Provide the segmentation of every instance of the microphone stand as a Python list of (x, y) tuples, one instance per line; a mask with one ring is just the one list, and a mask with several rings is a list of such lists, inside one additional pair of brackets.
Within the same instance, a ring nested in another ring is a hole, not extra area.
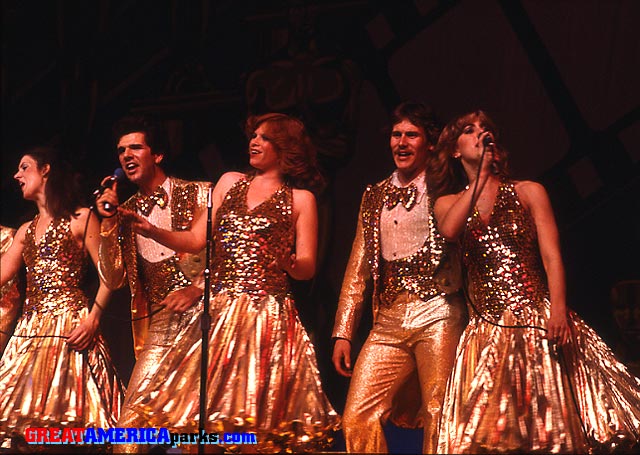
[(210, 303), (210, 266), (212, 243), (212, 189), (209, 185), (208, 193), (206, 235), (206, 254), (204, 276), (203, 309), (201, 319), (202, 340), (201, 347), (200, 386), (199, 399), (199, 432), (200, 436), (198, 440), (198, 454), (204, 454), (204, 448), (202, 435), (205, 431), (206, 414), (207, 382), (209, 333), (211, 324), (211, 318), (209, 313)]

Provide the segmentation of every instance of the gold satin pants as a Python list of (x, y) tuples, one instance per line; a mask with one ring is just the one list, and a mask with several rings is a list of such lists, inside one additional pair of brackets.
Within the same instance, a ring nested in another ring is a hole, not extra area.
[(391, 304), (381, 307), (373, 327), (357, 359), (350, 385), (343, 417), (343, 428), (348, 452), (371, 453), (386, 453), (388, 450), (382, 427), (395, 410), (398, 395), (408, 392), (406, 385), (410, 376), (417, 373), (419, 386), (414, 396), (408, 399), (422, 404), (417, 419), (424, 429), (423, 453), (435, 453), (438, 437), (439, 424), (447, 382), (453, 366), (458, 340), (467, 322), (466, 307), (462, 298), (458, 295), (436, 301), (422, 302), (415, 296), (406, 292), (399, 295)]
[[(136, 361), (126, 390), (124, 403), (116, 427), (125, 428), (138, 428), (149, 427), (148, 420), (133, 410), (131, 405), (140, 395), (145, 393), (150, 379), (154, 375), (167, 351), (176, 343), (178, 343), (185, 327), (198, 321), (196, 314), (201, 310), (201, 305), (195, 305), (183, 313), (176, 313), (166, 309), (160, 311), (152, 316), (145, 343)], [(118, 444), (113, 447), (113, 453), (143, 453), (149, 450), (150, 446), (141, 444)], [(151, 311), (153, 312), (160, 307), (152, 304)]]

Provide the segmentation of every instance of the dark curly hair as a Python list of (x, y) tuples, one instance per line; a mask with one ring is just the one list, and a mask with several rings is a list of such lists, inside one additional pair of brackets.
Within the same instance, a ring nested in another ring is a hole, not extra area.
[(428, 163), (427, 175), (429, 192), (436, 198), (443, 195), (460, 192), (468, 182), (467, 176), (459, 159), (453, 157), (457, 147), (457, 142), (466, 125), (478, 121), (488, 130), (492, 132), (496, 144), (494, 148), (494, 161), (497, 174), (504, 177), (509, 177), (507, 155), (507, 151), (499, 142), (500, 135), (496, 124), (484, 110), (475, 110), (456, 117), (444, 127), (437, 142), (436, 151), (431, 157)]
[(280, 159), (280, 166), (286, 182), (295, 188), (306, 189), (318, 194), (324, 188), (325, 180), (319, 169), (316, 159), (316, 149), (309, 136), (302, 121), (288, 115), (277, 113), (268, 113), (257, 116), (250, 116), (247, 120), (245, 130), (246, 135), (250, 139), (259, 126), (264, 125), (270, 141), (273, 145)]
[(168, 158), (167, 154), (168, 150), (168, 139), (166, 131), (160, 122), (150, 116), (142, 115), (130, 115), (122, 118), (115, 123), (112, 130), (114, 140), (116, 144), (125, 135), (132, 133), (143, 133), (145, 137), (145, 142), (150, 148), (152, 153), (158, 155), (164, 155), (166, 160)]
[(55, 218), (77, 216), (77, 209), (83, 205), (83, 201), (81, 195), (83, 194), (79, 174), (73, 171), (71, 164), (66, 160), (62, 158), (61, 153), (57, 149), (47, 146), (37, 146), (25, 151), (24, 156), (32, 157), (40, 171), (46, 165), (50, 165), (45, 188), (46, 205), (49, 212)]

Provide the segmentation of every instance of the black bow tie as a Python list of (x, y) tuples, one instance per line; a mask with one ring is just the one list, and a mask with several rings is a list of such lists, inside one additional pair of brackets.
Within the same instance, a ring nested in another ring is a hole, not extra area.
[(415, 205), (417, 201), (417, 189), (416, 185), (412, 183), (407, 187), (398, 187), (392, 184), (388, 185), (384, 198), (386, 207), (390, 209), (394, 208), (400, 202), (407, 210), (411, 210)]
[(159, 207), (163, 209), (166, 207), (168, 200), (168, 196), (166, 192), (163, 187), (159, 186), (152, 195), (148, 196), (140, 195), (136, 202), (136, 209), (144, 216), (148, 216), (150, 213), (154, 205), (158, 205)]

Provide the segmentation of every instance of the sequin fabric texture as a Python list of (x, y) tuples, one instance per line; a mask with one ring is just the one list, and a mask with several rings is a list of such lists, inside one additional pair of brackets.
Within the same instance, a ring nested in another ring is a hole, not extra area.
[[(136, 320), (132, 322), (135, 354), (138, 360), (145, 344), (149, 347), (149, 330), (157, 334), (168, 327), (156, 318), (148, 318), (153, 303), (158, 304), (170, 290), (175, 289), (177, 284), (186, 284), (184, 275), (167, 278), (164, 284), (157, 280), (150, 284), (157, 267), (167, 273), (174, 263), (160, 263), (156, 265), (146, 264), (147, 271), (140, 270), (143, 266), (139, 264), (139, 253), (135, 234), (128, 223), (121, 222), (109, 232), (101, 232), (99, 273), (110, 288), (115, 289), (123, 286), (127, 280), (131, 293), (131, 314)], [(170, 219), (171, 230), (183, 230), (189, 228), (198, 210), (206, 205), (207, 190), (210, 184), (206, 182), (191, 182), (168, 176), (171, 196), (169, 206), (165, 208)], [(144, 239), (149, 256), (158, 257), (158, 250), (168, 250), (150, 239)], [(140, 194), (138, 192), (122, 204), (123, 208), (134, 211)], [(151, 302), (143, 289), (149, 286), (154, 286), (152, 296), (160, 298), (160, 300)], [(154, 361), (149, 360), (149, 364), (156, 364), (157, 357)], [(169, 316), (162, 315), (166, 322)], [(155, 326), (150, 329), (150, 323)]]
[[(17, 315), (20, 305), (20, 293), (18, 289), (18, 277), (13, 277), (0, 288), (0, 358), (13, 330), (13, 326), (16, 321)], [(0, 226), (0, 254), (4, 254), (8, 250), (12, 243), (15, 230), (4, 226)]]
[[(145, 378), (157, 371), (165, 354), (172, 346), (180, 341), (180, 336), (188, 324), (196, 323), (197, 309), (195, 305), (181, 313), (162, 309), (162, 301), (171, 293), (192, 284), (182, 270), (180, 257), (170, 249), (150, 239), (139, 236), (132, 230), (130, 223), (120, 219), (119, 228), (101, 234), (100, 257), (100, 269), (106, 283), (112, 287), (122, 286), (127, 278), (132, 297), (131, 304), (132, 325), (136, 363), (130, 376), (126, 397), (118, 423), (118, 427), (148, 427), (147, 419), (131, 409), (130, 404), (147, 391)], [(168, 176), (162, 186), (170, 197), (166, 207), (154, 206), (147, 219), (153, 224), (170, 230), (182, 230), (188, 228), (198, 212), (204, 209), (209, 183), (187, 181)], [(125, 444), (117, 446), (116, 450), (129, 453), (148, 450), (148, 447)], [(140, 193), (136, 193), (121, 205), (127, 209), (134, 210)]]
[[(290, 292), (287, 275), (274, 264), (280, 250), (289, 251), (293, 243), (292, 204), (292, 189), (285, 186), (252, 210), (247, 208), (246, 197), (250, 180), (240, 180), (230, 189), (216, 215), (214, 230), (214, 255), (212, 269), (212, 326), (209, 338), (209, 367), (207, 373), (207, 430), (212, 431), (249, 431), (257, 433), (258, 450), (262, 452), (308, 451), (326, 448), (331, 443), (331, 431), (338, 427), (339, 418), (323, 392), (313, 346), (297, 314)], [(136, 410), (150, 420), (152, 424), (178, 430), (198, 430), (201, 332), (199, 324), (193, 324), (177, 337), (183, 339), (166, 354), (157, 373), (149, 377), (148, 393), (133, 404)]]
[(40, 239), (35, 241), (36, 218), (26, 230), (24, 258), (27, 269), (27, 286), (24, 310), (0, 362), (0, 438), (8, 436), (22, 436), (26, 427), (40, 427), (63, 426), (108, 428), (114, 426), (118, 417), (123, 396), (123, 387), (117, 375), (102, 336), (97, 334), (95, 342), (87, 351), (79, 352), (70, 348), (62, 337), (68, 335), (87, 314), (88, 297), (80, 289), (88, 259), (83, 250), (73, 239), (68, 218), (54, 219)]
[[(471, 216), (463, 244), (465, 265), (470, 277), (470, 297), (485, 320), (470, 308), (470, 321), (461, 338), (444, 408), (438, 451), (442, 453), (493, 453), (500, 452), (523, 453), (577, 453), (633, 450), (640, 437), (640, 380), (629, 373), (595, 332), (573, 312), (568, 315), (572, 338), (570, 344), (557, 351), (547, 342), (544, 331), (534, 327), (546, 327), (551, 312), (544, 271), (539, 254), (535, 226), (532, 218), (519, 199), (513, 182), (503, 181), (500, 185), (492, 213), (486, 226), (477, 212)], [(489, 323), (528, 326), (523, 328), (503, 328)]]
[(190, 285), (190, 282), (181, 271), (178, 265), (179, 259), (177, 255), (172, 255), (171, 257), (161, 261), (155, 262), (150, 262), (139, 256), (138, 259), (138, 265), (142, 275), (146, 278), (145, 283), (144, 292), (153, 309), (154, 306), (159, 305), (168, 294), (175, 290), (183, 288)]
[(229, 191), (219, 212), (225, 214), (218, 217), (216, 229), (212, 268), (213, 272), (212, 282), (214, 294), (226, 289), (237, 296), (244, 293), (255, 298), (271, 295), (279, 299), (287, 297), (289, 293), (288, 276), (274, 264), (279, 255), (291, 250), (294, 243), (292, 218), (291, 189), (285, 186), (276, 191), (273, 196), (252, 210), (248, 210), (246, 203), (247, 182), (244, 187), (240, 185)]
[(436, 231), (430, 199), (426, 194), (424, 174), (416, 179), (421, 194), (415, 198), (416, 205), (409, 211), (398, 205), (389, 211), (385, 209), (390, 196), (395, 193), (396, 172), (382, 182), (368, 187), (363, 196), (356, 234), (343, 282), (333, 333), (334, 337), (353, 340), (366, 300), (366, 289), (369, 282), (375, 283), (372, 300), (374, 323), (365, 343), (357, 355), (343, 415), (343, 426), (347, 451), (361, 453), (384, 453), (388, 451), (383, 426), (388, 420), (401, 427), (423, 427), (423, 453), (433, 453), (436, 447), (442, 400), (453, 362), (457, 343), (466, 322), (466, 309), (463, 299), (455, 293), (459, 279), (448, 259), (448, 246)]
[[(421, 248), (410, 256), (393, 261), (386, 261), (382, 258), (380, 233), (381, 213), (393, 191), (392, 176), (375, 185), (368, 186), (363, 196), (356, 235), (352, 249), (352, 257), (358, 257), (353, 266), (349, 265), (345, 273), (339, 306), (332, 336), (350, 340), (355, 330), (354, 325), (359, 321), (362, 310), (365, 282), (371, 277), (373, 284), (372, 310), (375, 322), (381, 302), (391, 302), (402, 292), (409, 290), (426, 301), (440, 294), (451, 294), (459, 289), (459, 268), (457, 264), (457, 256), (451, 254), (450, 245), (446, 245), (442, 236), (437, 232), (431, 208), (432, 200), (425, 200), (411, 210), (415, 211), (428, 208), (428, 231)], [(416, 229), (412, 232), (417, 233), (421, 229)]]

